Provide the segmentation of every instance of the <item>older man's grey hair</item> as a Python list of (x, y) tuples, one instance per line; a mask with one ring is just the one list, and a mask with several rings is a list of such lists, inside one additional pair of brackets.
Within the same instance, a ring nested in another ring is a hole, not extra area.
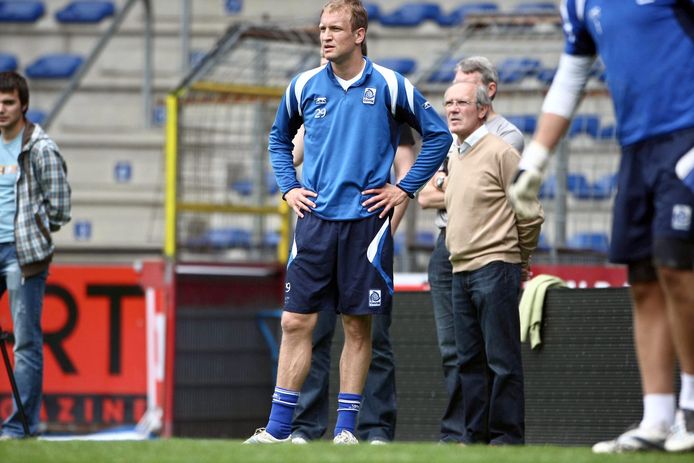
[[(456, 66), (455, 71), (467, 74), (478, 72), (484, 85), (487, 86), (493, 82), (498, 85), (499, 76), (495, 67), (489, 59), (483, 56), (473, 56), (461, 60)], [(491, 97), (493, 99), (495, 95)]]
[[(486, 86), (482, 85), (478, 85), (476, 88), (476, 106), (479, 110), (483, 107), (489, 107), (492, 101), (488, 94)], [(487, 117), (485, 114), (485, 121)], [(488, 116), (488, 110), (487, 113)]]

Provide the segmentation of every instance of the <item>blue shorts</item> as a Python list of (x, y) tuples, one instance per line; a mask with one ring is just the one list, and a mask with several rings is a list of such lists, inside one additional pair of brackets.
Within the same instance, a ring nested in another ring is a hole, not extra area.
[(365, 219), (352, 221), (330, 221), (321, 219), (312, 214), (305, 214), (304, 218), (298, 218), (286, 276), (284, 309), (290, 312), (303, 313), (313, 313), (325, 310), (331, 310), (350, 315), (366, 315), (390, 313), (393, 291), (393, 243), (390, 226), (390, 216), (382, 219), (375, 215)]
[(611, 247), (609, 256), (611, 262), (627, 264), (651, 258), (659, 259), (657, 247), (654, 251), (654, 242), (670, 240), (687, 243), (694, 243), (694, 229), (692, 222), (694, 207), (694, 193), (675, 175), (675, 166), (680, 157), (694, 146), (694, 127), (668, 134), (650, 138), (644, 141), (623, 147), (618, 176), (618, 192), (615, 200), (613, 217)]

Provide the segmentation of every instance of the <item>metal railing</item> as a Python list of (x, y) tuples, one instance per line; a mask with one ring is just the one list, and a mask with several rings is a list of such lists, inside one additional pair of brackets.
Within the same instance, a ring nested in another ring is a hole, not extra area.
[(67, 86), (59, 96), (42, 124), (45, 128), (49, 128), (73, 94), (79, 87), (84, 77), (92, 67), (99, 57), (105, 47), (116, 34), (133, 5), (137, 2), (142, 2), (144, 13), (144, 53), (142, 93), (144, 120), (145, 127), (151, 127), (151, 122), (153, 99), (152, 93), (153, 67), (153, 26), (151, 0), (129, 0), (115, 17), (109, 27), (98, 40), (85, 61), (71, 78)]

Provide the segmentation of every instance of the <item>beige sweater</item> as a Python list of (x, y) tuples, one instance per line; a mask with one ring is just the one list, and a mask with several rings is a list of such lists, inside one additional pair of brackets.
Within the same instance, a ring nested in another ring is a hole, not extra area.
[(527, 268), (531, 254), (536, 248), (543, 219), (542, 209), (539, 217), (524, 221), (518, 221), (507, 198), (507, 191), (517, 170), (520, 159), (519, 153), (510, 145), (494, 134), (486, 134), (464, 155), (458, 155), (457, 146), (452, 147), (449, 157), (449, 177), (445, 194), (445, 202), (448, 213), (448, 225), (446, 231), (446, 244), (449, 251), (454, 273), (478, 269), (495, 260), (510, 263), (521, 263)]

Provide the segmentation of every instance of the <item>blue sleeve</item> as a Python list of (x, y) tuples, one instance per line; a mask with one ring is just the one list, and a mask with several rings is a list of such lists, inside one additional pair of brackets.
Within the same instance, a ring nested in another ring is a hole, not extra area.
[(299, 113), (298, 102), (294, 95), (296, 77), (288, 87), (278, 108), (274, 122), (269, 135), (269, 142), (270, 162), (280, 190), (283, 196), (292, 189), (302, 187), (296, 176), (296, 170), (293, 164), (293, 139), (298, 129), (302, 124), (302, 118)]
[[(577, 9), (576, 0), (564, 0), (561, 6), (561, 11), (565, 41), (565, 53), (576, 56), (594, 56), (597, 51), (595, 44), (584, 22), (584, 12), (579, 13)], [(584, 7), (584, 2), (580, 2)], [(582, 21), (579, 16), (583, 17)]]
[(445, 122), (438, 114), (435, 109), (409, 81), (398, 75), (398, 80), (402, 79), (402, 83), (399, 87), (396, 115), (396, 119), (407, 123), (422, 135), (422, 148), (414, 164), (404, 178), (398, 183), (399, 187), (405, 191), (412, 197), (438, 170), (447, 154), (452, 142), (452, 137)]

